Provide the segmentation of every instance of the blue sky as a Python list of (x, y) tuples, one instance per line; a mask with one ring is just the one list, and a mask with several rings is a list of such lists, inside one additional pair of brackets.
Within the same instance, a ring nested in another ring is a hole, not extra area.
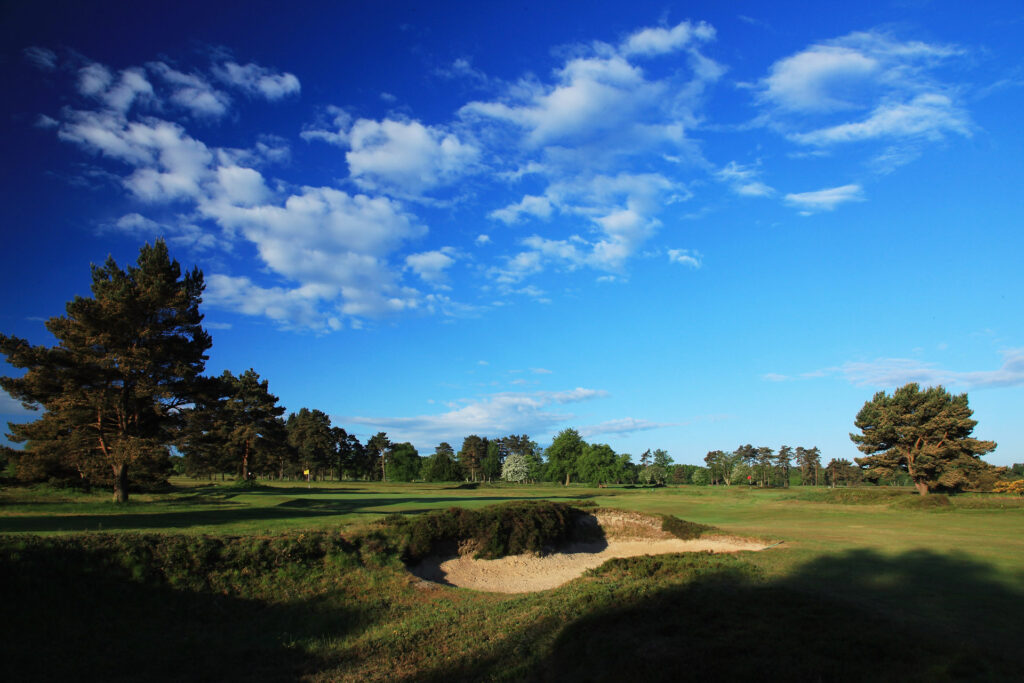
[[(52, 344), (42, 322), (88, 288), (90, 262), (133, 263), (140, 244), (163, 236), (180, 263), (206, 273), (204, 312), (214, 340), (208, 371), (257, 369), (288, 409), (317, 408), (363, 439), (380, 429), (429, 453), (437, 442), (526, 432), (543, 444), (567, 425), (623, 453), (665, 447), (677, 462), (698, 463), (707, 451), (744, 444), (820, 446), (825, 460), (859, 455), (848, 439), (855, 413), (876, 392), (914, 381), (968, 392), (981, 437), (999, 442), (990, 463), (1024, 462), (1024, 277), (1021, 269), (1024, 77), (1024, 7), (1019, 3), (918, 2), (842, 4), (811, 14), (804, 3), (558, 3), (556, 8), (518, 3), (177, 3), (167, 12), (143, 3), (23, 3), (0, 9), (3, 172), (2, 330)], [(0, 405), (6, 419), (26, 419), (21, 407), (3, 395)]]

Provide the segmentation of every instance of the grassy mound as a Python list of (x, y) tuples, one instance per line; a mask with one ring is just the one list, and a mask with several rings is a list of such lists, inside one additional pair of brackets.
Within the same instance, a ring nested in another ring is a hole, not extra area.
[(392, 515), (385, 519), (386, 528), (397, 537), (398, 545), (403, 548), (403, 559), (410, 563), (415, 563), (433, 554), (452, 554), (462, 549), (471, 549), (476, 559), (492, 559), (530, 552), (540, 554), (573, 540), (581, 540), (582, 535), (599, 533), (598, 527), (585, 524), (588, 514), (568, 504), (541, 500), (537, 501), (518, 501), (474, 510), (454, 508), (414, 516)]

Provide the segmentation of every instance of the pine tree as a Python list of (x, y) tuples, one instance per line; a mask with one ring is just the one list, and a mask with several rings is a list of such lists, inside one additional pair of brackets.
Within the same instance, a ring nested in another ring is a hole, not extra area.
[(862, 434), (850, 434), (851, 439), (867, 457), (855, 459), (859, 465), (867, 469), (866, 477), (870, 479), (884, 478), (900, 471), (907, 472), (921, 496), (936, 488), (956, 490), (967, 484), (971, 474), (988, 467), (979, 457), (997, 448), (995, 442), (975, 439), (971, 435), (977, 422), (971, 418), (973, 411), (969, 408), (967, 394), (952, 395), (941, 386), (921, 390), (918, 384), (910, 383), (894, 391), (892, 397), (880, 391), (858, 411), (854, 424)]
[(267, 380), (260, 380), (260, 375), (251, 369), (236, 377), (228, 370), (220, 378), (227, 390), (227, 398), (220, 408), (219, 422), (226, 437), (226, 445), (240, 460), (240, 475), (243, 480), (250, 478), (257, 455), (269, 456), (267, 460), (275, 460), (279, 476), (283, 473), (287, 458), (287, 434), (284, 422), (280, 418), (286, 409), (277, 405), (278, 398), (269, 392)]
[(199, 307), (205, 282), (198, 268), (182, 276), (180, 265), (170, 259), (164, 241), (142, 247), (136, 265), (123, 270), (109, 257), (103, 266), (92, 266), (91, 297), (76, 297), (66, 305), (66, 316), (52, 317), (45, 325), (59, 343), (55, 347), (31, 346), (26, 340), (0, 334), (0, 350), (12, 366), (28, 370), (21, 378), (0, 377), (0, 387), (30, 407), (44, 407), (45, 415), (31, 423), (10, 426), (12, 441), (26, 443), (24, 459), (42, 458), (57, 462), (86, 479), (104, 470), (112, 477), (115, 501), (127, 502), (131, 467), (166, 457), (166, 446), (175, 440), (187, 406), (193, 401), (196, 382), (204, 367), (211, 339), (201, 326)]

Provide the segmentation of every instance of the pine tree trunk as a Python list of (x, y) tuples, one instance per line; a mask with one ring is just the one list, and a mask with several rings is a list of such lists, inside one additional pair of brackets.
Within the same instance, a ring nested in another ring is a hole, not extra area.
[(567, 472), (565, 483), (565, 486), (567, 486), (571, 483), (570, 482), (571, 473)]
[(113, 466), (114, 476), (114, 502), (119, 503), (127, 503), (129, 498), (128, 487), (128, 467), (127, 463), (122, 463), (117, 465)]
[(923, 497), (929, 495), (929, 490), (926, 482), (919, 480), (915, 480), (914, 485), (918, 493)]

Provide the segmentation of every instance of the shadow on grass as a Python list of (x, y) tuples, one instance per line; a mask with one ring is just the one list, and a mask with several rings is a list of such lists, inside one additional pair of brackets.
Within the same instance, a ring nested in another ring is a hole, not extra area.
[(359, 616), (337, 607), (327, 611), (312, 601), (296, 601), (280, 604), (210, 593), (176, 590), (164, 585), (151, 585), (70, 571), (38, 574), (4, 572), (4, 616), (0, 629), (0, 670), (7, 681), (287, 681), (321, 669), (327, 665), (303, 649), (300, 643), (344, 635), (359, 623)]
[[(857, 551), (812, 561), (780, 581), (764, 581), (745, 560), (728, 560), (717, 571), (694, 573), (682, 555), (610, 561), (593, 577), (551, 594), (551, 600), (583, 600), (583, 609), (565, 608), (571, 622), (549, 619), (446, 668), (417, 674), (420, 680), (478, 680), (513, 671), (515, 678), (552, 681), (693, 680), (873, 681), (1020, 680), (1024, 626), (1019, 617), (1024, 607), (1024, 595), (1007, 587), (991, 567), (965, 558), (920, 551), (892, 557), (869, 551)], [(544, 653), (525, 668), (522, 661), (538, 650)]]
[[(467, 499), (463, 497), (394, 497), (370, 496), (368, 497), (327, 499), (301, 498), (286, 500), (274, 506), (249, 507), (242, 503), (232, 502), (216, 509), (158, 512), (144, 512), (146, 503), (139, 506), (137, 511), (120, 514), (38, 515), (20, 515), (0, 517), (0, 533), (95, 531), (113, 531), (131, 529), (178, 529), (236, 524), (250, 522), (267, 522), (291, 519), (307, 519), (356, 514), (380, 515), (390, 512), (409, 514), (418, 513), (447, 504), (462, 506), (468, 502), (499, 502), (525, 499), (518, 496), (490, 496)], [(392, 511), (374, 509), (415, 503), (418, 507)]]

